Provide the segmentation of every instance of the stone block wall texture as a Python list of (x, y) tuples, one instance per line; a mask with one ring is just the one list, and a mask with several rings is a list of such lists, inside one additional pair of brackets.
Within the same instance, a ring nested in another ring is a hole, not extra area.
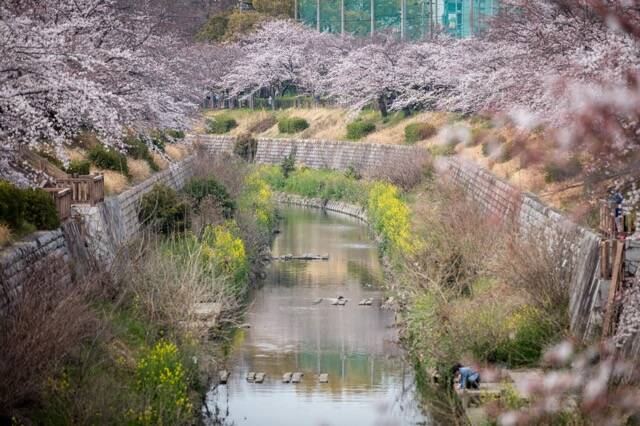
[[(381, 144), (358, 142), (299, 139), (258, 138), (258, 143), (255, 161), (261, 164), (280, 164), (284, 158), (293, 153), (297, 163), (313, 168), (321, 168), (337, 170), (346, 170), (351, 167), (362, 172), (371, 172), (386, 164), (412, 164), (417, 160), (425, 157), (425, 152), (422, 148), (387, 144)], [(207, 146), (210, 152), (219, 153), (232, 153), (235, 138), (227, 136), (216, 136), (208, 135), (194, 137), (193, 140)]]
[(63, 230), (62, 228), (51, 231), (40, 231), (33, 234), (23, 241), (19, 242), (0, 252), (0, 311), (4, 311), (11, 302), (17, 298), (26, 283), (32, 275), (45, 272), (50, 279), (62, 286), (70, 285), (72, 281), (72, 269), (70, 263), (70, 257)]
[(339, 213), (354, 217), (368, 224), (368, 218), (366, 210), (364, 207), (352, 204), (330, 200), (325, 200), (318, 198), (308, 198), (293, 194), (277, 193), (275, 198), (278, 203), (325, 210)]
[(484, 210), (485, 214), (499, 218), (504, 222), (514, 226), (517, 234), (564, 253), (573, 259), (573, 272), (570, 286), (571, 296), (570, 301), (571, 327), (575, 334), (589, 340), (599, 335), (606, 294), (605, 284), (599, 279), (599, 249), (600, 237), (595, 233), (577, 225), (557, 211), (545, 205), (533, 194), (523, 193), (518, 189), (503, 181), (484, 169), (458, 158), (444, 158), (435, 163), (439, 174), (465, 190)]

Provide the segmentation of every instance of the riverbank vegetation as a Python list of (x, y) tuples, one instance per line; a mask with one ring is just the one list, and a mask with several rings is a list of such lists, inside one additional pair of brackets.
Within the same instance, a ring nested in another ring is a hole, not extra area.
[(146, 226), (140, 237), (119, 250), (110, 270), (94, 270), (69, 289), (59, 289), (52, 271), (67, 267), (64, 263), (55, 261), (31, 272), (19, 299), (2, 314), (0, 341), (5, 349), (0, 356), (1, 389), (0, 416), (16, 423), (72, 424), (193, 424), (200, 414), (202, 400), (225, 342), (226, 329), (235, 324), (243, 310), (247, 292), (254, 278), (261, 273), (275, 218), (270, 189), (255, 177), (244, 162), (231, 158), (212, 160), (202, 155), (192, 164), (194, 176), (181, 192), (158, 185), (142, 198), (140, 217)]

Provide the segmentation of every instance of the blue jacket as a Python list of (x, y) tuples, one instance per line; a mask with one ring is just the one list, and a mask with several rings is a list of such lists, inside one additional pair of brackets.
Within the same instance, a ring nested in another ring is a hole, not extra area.
[(465, 389), (466, 387), (467, 381), (475, 382), (475, 381), (479, 379), (479, 374), (469, 367), (463, 367), (459, 369), (460, 375), (460, 389)]

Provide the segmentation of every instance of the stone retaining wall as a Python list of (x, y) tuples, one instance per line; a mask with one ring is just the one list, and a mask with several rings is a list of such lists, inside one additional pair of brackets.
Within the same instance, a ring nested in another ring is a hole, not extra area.
[[(321, 168), (337, 170), (346, 170), (350, 167), (362, 172), (368, 172), (375, 171), (386, 164), (413, 164), (417, 160), (425, 157), (425, 152), (422, 148), (397, 145), (339, 141), (299, 139), (264, 138), (257, 138), (258, 143), (255, 161), (261, 164), (280, 164), (284, 158), (291, 154), (295, 155), (296, 162), (312, 168)], [(203, 136), (191, 137), (194, 142), (206, 145), (211, 153), (232, 153), (235, 137), (207, 135)]]
[(343, 214), (354, 217), (368, 224), (368, 219), (365, 207), (352, 204), (330, 200), (323, 200), (319, 198), (308, 198), (293, 194), (277, 193), (275, 198), (278, 203), (326, 210)]
[(72, 278), (69, 253), (62, 228), (51, 231), (40, 231), (33, 234), (23, 241), (19, 242), (0, 252), (0, 311), (4, 310), (9, 304), (22, 290), (23, 285), (31, 275), (47, 268), (47, 273), (50, 278), (62, 286), (71, 284)]

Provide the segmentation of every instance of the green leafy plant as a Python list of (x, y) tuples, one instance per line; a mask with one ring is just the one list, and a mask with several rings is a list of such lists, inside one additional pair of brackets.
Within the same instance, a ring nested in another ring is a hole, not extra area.
[(164, 133), (171, 138), (181, 140), (185, 138), (185, 133), (183, 130), (175, 129), (166, 129)]
[(190, 196), (194, 201), (194, 206), (197, 210), (203, 200), (207, 197), (211, 198), (221, 210), (223, 216), (228, 219), (232, 217), (235, 210), (235, 204), (226, 188), (213, 177), (209, 177), (205, 178), (193, 178), (187, 183), (183, 189), (184, 193)]
[(226, 114), (219, 114), (211, 118), (206, 120), (206, 132), (210, 134), (222, 134), (227, 133), (234, 128), (237, 127), (237, 123), (234, 118)]
[(280, 133), (292, 134), (297, 133), (306, 129), (309, 127), (309, 123), (305, 119), (297, 117), (284, 117), (278, 120), (278, 128)]
[(107, 149), (102, 146), (97, 146), (88, 150), (88, 158), (95, 166), (103, 169), (116, 171), (128, 176), (129, 172), (126, 156), (112, 148)]
[(4, 180), (0, 180), (0, 221), (15, 230), (21, 226), (24, 219), (24, 205), (20, 190), (14, 185)]
[(437, 132), (436, 128), (432, 125), (428, 123), (413, 123), (406, 126), (404, 130), (406, 144), (413, 144), (417, 142), (434, 136)]
[(291, 172), (295, 171), (295, 157), (293, 153), (290, 153), (288, 156), (283, 159), (281, 163), (280, 168), (285, 179), (287, 179), (289, 176)]
[(375, 131), (376, 127), (373, 123), (366, 121), (357, 120), (347, 125), (347, 139), (353, 140), (357, 140)]
[(144, 407), (142, 411), (134, 416), (133, 423), (138, 424), (182, 424), (189, 421), (191, 416), (192, 404), (188, 397), (188, 376), (182, 363), (177, 346), (172, 342), (160, 341), (151, 348), (145, 356), (139, 361), (136, 369), (137, 381), (137, 387), (144, 397)]
[(149, 150), (149, 148), (142, 138), (131, 135), (124, 141), (127, 146), (127, 152), (132, 158), (146, 161), (152, 171), (159, 171), (160, 167), (156, 164)]
[(24, 205), (24, 217), (25, 221), (34, 225), (37, 229), (46, 230), (54, 229), (60, 226), (60, 219), (54, 201), (48, 193), (40, 189), (26, 189), (21, 191), (22, 202)]
[(142, 197), (138, 216), (141, 223), (157, 228), (161, 232), (165, 234), (170, 234), (174, 232), (182, 232), (188, 228), (187, 207), (184, 203), (179, 201), (175, 190), (164, 185), (158, 184), (150, 191)]
[(73, 175), (75, 174), (80, 175), (89, 175), (90, 173), (91, 162), (88, 160), (74, 160), (69, 163), (69, 165), (66, 169), (66, 173)]
[(257, 150), (258, 144), (256, 139), (249, 133), (245, 133), (239, 136), (238, 136), (234, 145), (234, 153), (242, 158), (247, 161), (252, 161), (255, 157)]

